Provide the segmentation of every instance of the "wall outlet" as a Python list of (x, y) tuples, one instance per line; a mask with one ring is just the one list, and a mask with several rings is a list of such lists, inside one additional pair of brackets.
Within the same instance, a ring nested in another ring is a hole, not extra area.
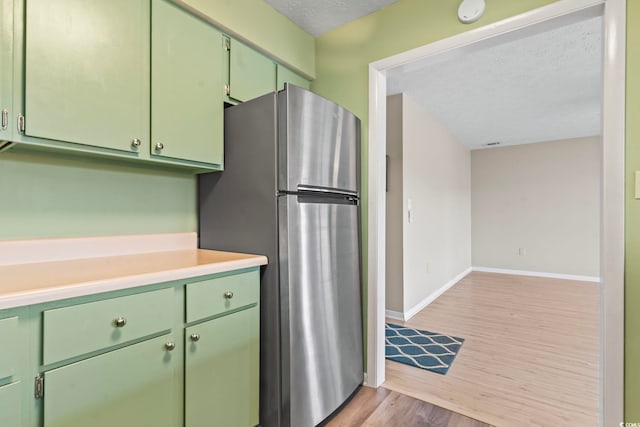
[(521, 256), (526, 256), (526, 249), (524, 248), (518, 248), (518, 255)]

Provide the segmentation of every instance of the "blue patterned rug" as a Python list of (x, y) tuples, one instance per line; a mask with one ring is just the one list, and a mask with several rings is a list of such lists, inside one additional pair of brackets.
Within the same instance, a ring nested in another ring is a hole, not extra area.
[(385, 323), (385, 330), (386, 340), (385, 353), (387, 359), (413, 366), (441, 374), (446, 374), (462, 345), (465, 339), (463, 339), (422, 330), (413, 329), (393, 324)]

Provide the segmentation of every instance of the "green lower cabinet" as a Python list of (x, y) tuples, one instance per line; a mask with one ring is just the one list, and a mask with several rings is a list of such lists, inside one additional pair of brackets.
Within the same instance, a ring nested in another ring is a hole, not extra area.
[[(0, 312), (0, 427), (216, 427), (254, 427), (259, 421), (259, 269), (253, 268), (145, 286), (138, 290), (125, 290), (46, 303)], [(219, 305), (214, 300), (224, 297), (225, 292), (232, 294), (237, 305)], [(189, 323), (188, 310), (194, 320)]]
[(258, 425), (259, 418), (259, 308), (255, 307), (221, 317), (186, 329), (185, 342), (185, 427), (245, 427)]
[(20, 352), (14, 350), (19, 348), (20, 348), (19, 343), (18, 318), (16, 317), (5, 318), (0, 320), (0, 349), (14, 349), (13, 351), (6, 351), (0, 350), (0, 381), (16, 374), (20, 358)]
[(0, 387), (0, 426), (5, 427), (21, 427), (21, 422), (22, 411), (21, 406), (21, 382), (16, 382)]
[(44, 373), (44, 427), (102, 427), (125, 426), (148, 427), (174, 427), (180, 397), (178, 383), (177, 366), (175, 354), (168, 350), (167, 343), (173, 341), (173, 335), (165, 335), (56, 369)]

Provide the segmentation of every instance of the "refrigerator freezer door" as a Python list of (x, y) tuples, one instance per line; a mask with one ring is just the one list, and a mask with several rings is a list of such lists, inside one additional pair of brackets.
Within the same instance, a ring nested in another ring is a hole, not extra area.
[(278, 93), (279, 113), (279, 191), (298, 191), (298, 185), (317, 187), (358, 192), (360, 154), (359, 150), (360, 130), (360, 121), (356, 116), (338, 105), (308, 91), (288, 84), (285, 91)]
[(281, 295), (283, 392), (283, 424), (298, 427), (310, 427), (316, 425), (338, 408), (363, 381), (363, 368), (358, 216), (357, 200), (347, 197), (342, 199), (285, 195), (279, 197)]

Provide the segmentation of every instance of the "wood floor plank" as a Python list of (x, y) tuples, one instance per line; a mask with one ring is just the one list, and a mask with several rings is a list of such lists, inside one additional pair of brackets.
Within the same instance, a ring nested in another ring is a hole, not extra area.
[(382, 388), (374, 389), (366, 387), (361, 387), (357, 394), (351, 399), (343, 409), (323, 426), (328, 427), (423, 427), (492, 427), (486, 424), (408, 396)]
[(376, 389), (363, 386), (341, 410), (337, 415), (324, 425), (334, 427), (344, 427), (359, 426), (363, 425), (365, 421), (380, 405), (388, 396), (392, 391), (381, 387)]
[(542, 426), (596, 426), (598, 422), (599, 344), (599, 285), (586, 282), (473, 272), (406, 323), (391, 319), (389, 322), (464, 338), (465, 342), (447, 375), (441, 375), (391, 361), (386, 361), (386, 381), (384, 387), (500, 427), (529, 425)]
[[(426, 426), (432, 412), (433, 406), (428, 405), (423, 402), (398, 393), (392, 393), (373, 413), (364, 423), (362, 427), (408, 426), (406, 425)], [(443, 423), (437, 426), (442, 427)]]

